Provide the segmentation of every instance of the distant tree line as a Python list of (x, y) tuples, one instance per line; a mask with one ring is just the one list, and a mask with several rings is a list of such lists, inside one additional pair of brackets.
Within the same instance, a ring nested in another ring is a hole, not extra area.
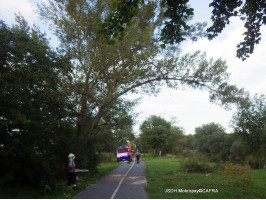
[(159, 151), (161, 151), (163, 155), (169, 154), (182, 155), (189, 151), (196, 151), (204, 155), (214, 162), (221, 162), (230, 161), (249, 165), (254, 168), (261, 168), (265, 167), (266, 161), (266, 131), (265, 127), (266, 123), (266, 106), (265, 97), (256, 95), (253, 100), (250, 100), (242, 104), (234, 115), (232, 122), (234, 129), (234, 133), (226, 133), (225, 129), (219, 124), (213, 122), (196, 128), (195, 129), (195, 135), (185, 135), (183, 129), (172, 124), (159, 116), (151, 116), (142, 123), (140, 127), (141, 135), (135, 140), (138, 147), (143, 153), (148, 152), (152, 152), (155, 157), (159, 155)]

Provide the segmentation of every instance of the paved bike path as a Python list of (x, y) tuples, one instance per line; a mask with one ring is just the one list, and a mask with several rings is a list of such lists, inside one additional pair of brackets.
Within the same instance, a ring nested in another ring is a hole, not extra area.
[(134, 161), (129, 164), (125, 162), (120, 165), (119, 167), (112, 171), (106, 176), (101, 179), (94, 184), (88, 187), (74, 198), (78, 199), (108, 199), (112, 198), (117, 199), (148, 199), (148, 195), (145, 188), (147, 183), (144, 171), (145, 165), (143, 161), (138, 164)]

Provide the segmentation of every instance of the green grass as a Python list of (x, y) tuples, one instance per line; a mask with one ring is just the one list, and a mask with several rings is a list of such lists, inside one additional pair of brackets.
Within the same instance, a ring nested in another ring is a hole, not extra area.
[(119, 163), (113, 160), (109, 162), (105, 163), (99, 165), (97, 174), (93, 176), (89, 176), (86, 172), (81, 178), (81, 184), (77, 185), (77, 189), (75, 190), (65, 185), (65, 183), (58, 183), (58, 185), (62, 187), (59, 188), (61, 189), (54, 193), (49, 193), (45, 194), (38, 189), (33, 188), (29, 187), (25, 187), (5, 188), (6, 189), (0, 188), (0, 199), (18, 199), (16, 198), (23, 199), (64, 199), (73, 198), (87, 187), (92, 184), (96, 182), (97, 180), (106, 175), (112, 170), (118, 167), (121, 163)]
[[(247, 185), (229, 185), (224, 181), (223, 174), (218, 172), (213, 173), (207, 176), (203, 173), (187, 173), (181, 172), (177, 169), (181, 166), (178, 158), (172, 157), (162, 157), (152, 158), (151, 156), (141, 157), (145, 161), (146, 167), (147, 189), (149, 198), (156, 199), (182, 199), (187, 198), (192, 199), (196, 198), (201, 199), (212, 199), (216, 198), (225, 199), (238, 199), (255, 198), (257, 199), (262, 198), (266, 198), (266, 170), (251, 170), (251, 182)], [(182, 193), (178, 191), (178, 189), (196, 190), (203, 189), (217, 189), (219, 192), (193, 193)], [(166, 193), (166, 189), (172, 189), (176, 189), (177, 191), (172, 190), (172, 193)]]

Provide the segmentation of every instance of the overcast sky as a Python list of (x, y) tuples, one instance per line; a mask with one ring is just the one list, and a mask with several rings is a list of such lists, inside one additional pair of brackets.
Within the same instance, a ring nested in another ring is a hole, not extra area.
[[(213, 122), (221, 124), (229, 132), (231, 131), (230, 122), (234, 109), (227, 111), (217, 105), (209, 103), (209, 99), (208, 92), (190, 89), (182, 90), (174, 90), (165, 88), (156, 96), (149, 96), (143, 95), (140, 103), (136, 108), (136, 112), (140, 113), (134, 130), (137, 131), (140, 123), (151, 115), (158, 115), (170, 121), (173, 117), (177, 119), (177, 125), (183, 127), (187, 134), (194, 134), (194, 129), (197, 127), (207, 123)], [(218, 37), (211, 41), (205, 39), (201, 39), (197, 42), (187, 42), (182, 45), (183, 52), (189, 53), (199, 50), (206, 52), (208, 58), (212, 57), (215, 59), (221, 58), (227, 62), (228, 66), (228, 70), (231, 74), (229, 83), (235, 84), (240, 88), (244, 88), (253, 95), (256, 93), (261, 94), (266, 94), (266, 30), (265, 25), (262, 29), (262, 39), (259, 45), (256, 45), (254, 53), (246, 61), (242, 61), (236, 57), (236, 45), (243, 40), (242, 32), (244, 32), (243, 23), (234, 17), (224, 31)], [(14, 14), (20, 12), (30, 24), (34, 23), (41, 26), (37, 16), (33, 10), (36, 10), (36, 0), (0, 0), (0, 19), (10, 25), (14, 24), (15, 19)], [(211, 0), (191, 0), (189, 4), (194, 8), (195, 16), (193, 20), (196, 22), (206, 21), (210, 23), (211, 10), (208, 6)], [(136, 98), (141, 96), (133, 96)]]

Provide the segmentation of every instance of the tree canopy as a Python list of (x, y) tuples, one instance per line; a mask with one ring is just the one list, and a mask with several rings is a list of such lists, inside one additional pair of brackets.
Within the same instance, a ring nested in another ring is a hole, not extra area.
[[(224, 0), (214, 0), (208, 5), (213, 8), (211, 18), (212, 22), (211, 26), (207, 28), (206, 33), (209, 39), (212, 39), (222, 32), (226, 25), (230, 23), (230, 17), (238, 17), (245, 22), (244, 26), (246, 30), (243, 34), (245, 36), (243, 41), (237, 45), (237, 57), (243, 60), (247, 58), (253, 53), (255, 45), (259, 43), (261, 39), (261, 27), (266, 24), (266, 4), (264, 0), (250, 1), (238, 0), (234, 1)], [(203, 23), (190, 24), (189, 22), (194, 15), (194, 9), (190, 7), (189, 0), (176, 1), (174, 0), (153, 0), (158, 6), (157, 12), (160, 25), (158, 32), (160, 33), (158, 39), (163, 43), (163, 47), (168, 44), (180, 43), (187, 38), (191, 38), (195, 39), (199, 36), (203, 36), (203, 27), (207, 25)], [(124, 34), (125, 26), (129, 26), (131, 22), (143, 5), (147, 2), (143, 0), (113, 0), (110, 7), (111, 11), (100, 25), (96, 32), (104, 35), (106, 40), (110, 42), (114, 42), (113, 38), (122, 38)]]
[(197, 150), (202, 153), (208, 156), (213, 160), (218, 161), (222, 159), (223, 160), (227, 160), (230, 152), (229, 151), (233, 141), (230, 137), (230, 136), (226, 134), (225, 130), (220, 124), (212, 123), (208, 123), (196, 128), (195, 129), (195, 142)]
[[(78, 151), (81, 155), (89, 144), (92, 146), (95, 142), (90, 141), (101, 129), (109, 117), (108, 113), (111, 108), (116, 105), (122, 105), (125, 101), (122, 96), (128, 93), (139, 93), (143, 92), (153, 94), (159, 91), (161, 86), (165, 83), (168, 87), (177, 88), (186, 86), (199, 89), (207, 89), (210, 93), (210, 100), (226, 106), (232, 103), (237, 103), (245, 94), (244, 90), (228, 84), (229, 74), (226, 72), (227, 68), (226, 62), (219, 60), (206, 60), (206, 55), (199, 52), (200, 51), (181, 56), (181, 50), (174, 45), (167, 46), (164, 50), (160, 49), (160, 44), (155, 37), (161, 25), (161, 19), (157, 14), (157, 4), (153, 1), (144, 2), (130, 22), (130, 26), (123, 27), (124, 39), (118, 40), (112, 45), (102, 42), (104, 36), (95, 33), (101, 23), (104, 23), (106, 17), (113, 12), (112, 7), (113, 1), (100, 0), (86, 1), (54, 1), (50, 0), (48, 5), (44, 4), (39, 5), (39, 12), (42, 17), (50, 23), (53, 29), (61, 41), (62, 50), (66, 55), (70, 55), (72, 59), (73, 78), (70, 84), (73, 92), (72, 97), (75, 101), (77, 106), (76, 111), (77, 137), (79, 141), (79, 149)], [(128, 102), (128, 105), (133, 105), (135, 102)]]
[(166, 48), (163, 52), (159, 51), (159, 45), (154, 37), (160, 24), (157, 18), (155, 1), (146, 3), (139, 9), (135, 18), (131, 20), (131, 26), (125, 27), (124, 34), (127, 36), (113, 45), (102, 43), (103, 36), (94, 33), (100, 23), (104, 22), (104, 17), (111, 13), (110, 6), (114, 1), (108, 1), (96, 0), (89, 3), (86, 1), (68, 1), (50, 1), (49, 5), (39, 5), (41, 17), (50, 22), (56, 33), (61, 40), (63, 49), (67, 54), (71, 55), (75, 70), (73, 81), (73, 85), (75, 89), (75, 97), (80, 106), (78, 117), (78, 124), (79, 134), (83, 141), (87, 141), (82, 137), (93, 131), (84, 131), (87, 129), (94, 130), (99, 124), (104, 115), (105, 110), (114, 102), (120, 99), (125, 93), (143, 91), (153, 93), (157, 91), (160, 85), (164, 82), (170, 87), (176, 88), (180, 85), (187, 85), (194, 88), (204, 88), (210, 91), (212, 101), (219, 101), (223, 104), (234, 101), (243, 94), (243, 90), (239, 90), (235, 87), (227, 84), (228, 76), (226, 63), (221, 60), (214, 61), (212, 60), (208, 61), (202, 53), (198, 52), (181, 56), (179, 55), (180, 49), (172, 47)]
[(154, 149), (154, 155), (158, 154), (159, 150), (163, 150), (162, 149), (164, 145), (167, 141), (170, 135), (171, 125), (171, 124), (164, 119), (160, 117), (156, 116), (150, 116), (147, 120), (143, 121), (143, 122), (140, 127), (142, 140), (148, 144), (146, 145), (150, 147), (148, 148)]
[(68, 97), (69, 94), (64, 86), (70, 70), (70, 62), (68, 58), (57, 53), (50, 48), (45, 37), (38, 29), (30, 28), (23, 18), (17, 17), (18, 24), (10, 28), (2, 21), (0, 21), (0, 34), (1, 38), (0, 53), (0, 142), (1, 146), (0, 152), (1, 162), (0, 170), (6, 173), (1, 173), (0, 180), (1, 184), (7, 184), (22, 181), (26, 184), (40, 185), (42, 181), (53, 181), (62, 176), (62, 166), (59, 162), (64, 162), (65, 146), (70, 144), (63, 139), (71, 136), (71, 121), (69, 117), (73, 107)]

